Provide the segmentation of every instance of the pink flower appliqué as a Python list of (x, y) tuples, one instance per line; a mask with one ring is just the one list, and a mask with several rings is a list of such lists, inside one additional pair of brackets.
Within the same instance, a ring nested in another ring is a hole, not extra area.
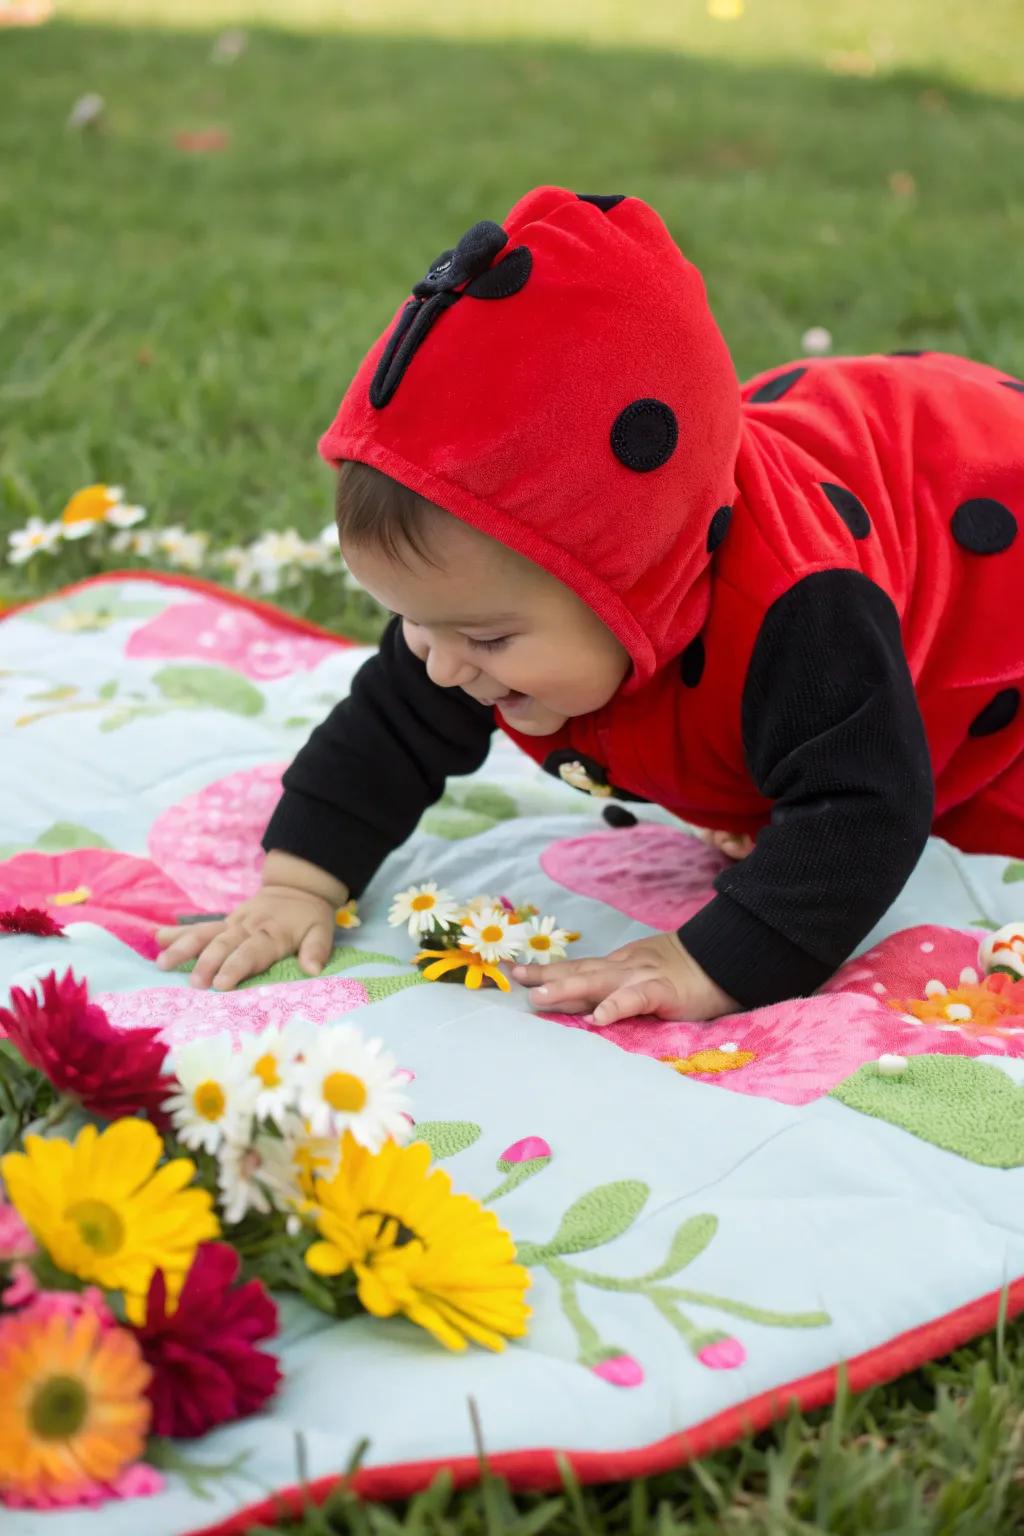
[(735, 1369), (743, 1365), (747, 1357), (745, 1347), (737, 1338), (729, 1336), (719, 1339), (707, 1345), (699, 1351), (697, 1358), (708, 1368), (717, 1370)]
[(57, 854), (23, 852), (0, 864), (0, 907), (12, 907), (18, 903), (43, 910), (57, 923), (90, 922), (106, 929), (148, 959), (158, 953), (153, 931), (157, 926), (171, 924), (191, 906), (187, 894), (151, 861), (106, 849), (79, 849)]
[(540, 864), (549, 877), (571, 891), (603, 902), (628, 916), (665, 932), (675, 929), (701, 909), (714, 895), (712, 880), (727, 862), (724, 856), (690, 834), (662, 824), (641, 823), (634, 827), (593, 833), (552, 843), (541, 855)]
[(160, 1030), (160, 1039), (171, 1048), (224, 1031), (237, 1041), (244, 1036), (261, 1032), (270, 1025), (283, 1026), (295, 1013), (318, 1024), (368, 1004), (368, 991), (360, 982), (344, 976), (330, 976), (279, 985), (256, 986), (225, 993), (182, 987), (162, 987), (127, 993), (100, 994), (92, 1000), (103, 1007), (111, 1024), (127, 1030), (142, 1025)]
[(260, 841), (270, 815), (281, 794), (281, 777), (286, 764), (270, 764), (240, 771), (211, 784), (163, 812), (151, 827), (148, 844), (153, 860), (186, 890), (192, 903), (206, 911), (227, 911), (258, 891), (264, 854)]
[(629, 1355), (619, 1355), (601, 1361), (591, 1367), (594, 1374), (609, 1384), (625, 1388), (637, 1387), (643, 1384), (645, 1378), (643, 1369), (639, 1362)]
[(257, 681), (272, 680), (316, 668), (327, 655), (336, 654), (340, 643), (282, 629), (251, 610), (205, 598), (198, 601), (173, 604), (132, 634), (126, 648), (127, 656), (135, 658), (185, 658), (221, 664)]

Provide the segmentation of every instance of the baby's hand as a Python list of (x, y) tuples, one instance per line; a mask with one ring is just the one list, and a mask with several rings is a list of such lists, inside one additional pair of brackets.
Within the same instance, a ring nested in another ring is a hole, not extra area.
[(594, 1024), (603, 1027), (641, 1014), (700, 1023), (742, 1009), (740, 1005), (717, 986), (686, 951), (675, 933), (633, 941), (605, 957), (541, 965), (516, 965), (512, 971), (514, 979), (533, 989), (530, 1002), (539, 1010), (579, 1013), (593, 1009)]
[(256, 896), (241, 904), (228, 917), (181, 927), (162, 927), (155, 935), (163, 950), (156, 962), (161, 969), (173, 969), (190, 959), (197, 958), (190, 985), (227, 991), (248, 977), (260, 974), (276, 961), (294, 955), (307, 975), (318, 975), (331, 954), (335, 927), (335, 908), (322, 896), (285, 886), (264, 886)]

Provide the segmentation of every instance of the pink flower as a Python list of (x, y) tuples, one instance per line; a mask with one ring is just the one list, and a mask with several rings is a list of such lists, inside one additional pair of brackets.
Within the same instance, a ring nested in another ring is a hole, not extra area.
[(604, 1359), (591, 1367), (593, 1373), (610, 1384), (620, 1387), (639, 1387), (645, 1380), (643, 1367), (631, 1356), (623, 1354)]
[(3, 1199), (0, 1199), (0, 1263), (30, 1257), (37, 1249), (31, 1234), (15, 1207)]
[(93, 1285), (80, 1292), (66, 1292), (35, 1289), (33, 1294), (27, 1301), (23, 1315), (44, 1320), (57, 1317), (72, 1321), (88, 1313), (95, 1315), (103, 1329), (118, 1327), (117, 1321), (107, 1305), (103, 1292)]
[(57, 1490), (31, 1497), (8, 1493), (3, 1496), (3, 1503), (11, 1508), (57, 1509), (71, 1507), (95, 1507), (111, 1499), (131, 1499), (155, 1495), (163, 1491), (165, 1484), (163, 1476), (153, 1467), (142, 1461), (125, 1467), (110, 1483), (102, 1483), (86, 1478)]
[(528, 1136), (511, 1145), (500, 1155), (499, 1163), (515, 1164), (540, 1158), (551, 1158), (553, 1154), (550, 1146), (545, 1139), (533, 1136)]
[(188, 1439), (256, 1411), (274, 1392), (282, 1375), (274, 1357), (253, 1347), (255, 1342), (273, 1335), (277, 1327), (277, 1308), (257, 1279), (233, 1287), (239, 1266), (238, 1254), (224, 1243), (199, 1246), (174, 1311), (167, 1313), (164, 1275), (157, 1269), (150, 1284), (145, 1323), (134, 1331), (153, 1374), (148, 1392), (153, 1406), (152, 1432)]
[(0, 932), (12, 934), (24, 934), (44, 937), (63, 936), (64, 930), (61, 925), (53, 921), (47, 912), (34, 908), (27, 909), (19, 905), (10, 910), (0, 912)]
[(110, 850), (80, 849), (58, 854), (24, 852), (0, 864), (0, 906), (24, 901), (43, 911), (54, 921), (90, 921), (108, 930), (147, 958), (155, 957), (158, 950), (153, 934), (156, 926), (174, 923), (179, 915), (192, 907), (188, 896), (150, 861)]
[(723, 1336), (704, 1346), (698, 1353), (697, 1359), (708, 1368), (718, 1370), (734, 1369), (743, 1365), (747, 1357), (746, 1351), (742, 1343), (734, 1337)]
[(350, 642), (300, 633), (241, 606), (205, 597), (197, 601), (171, 604), (162, 613), (132, 633), (126, 648), (126, 656), (142, 658), (185, 658), (220, 664), (261, 682), (311, 670)]
[(188, 898), (199, 910), (220, 912), (229, 910), (258, 891), (264, 855), (260, 840), (273, 809), (281, 795), (281, 776), (286, 764), (267, 764), (235, 773), (213, 783), (163, 812), (151, 826), (148, 842), (149, 852), (158, 865), (188, 893)]
[(552, 843), (541, 855), (540, 864), (549, 877), (572, 891), (603, 902), (637, 920), (664, 931), (674, 930), (700, 909), (715, 895), (712, 880), (728, 861), (725, 856), (681, 830), (659, 824), (643, 823), (631, 828), (597, 832)]
[(42, 1072), (59, 1094), (68, 1095), (102, 1118), (116, 1119), (142, 1111), (157, 1125), (164, 1123), (162, 1104), (174, 1083), (162, 1070), (168, 1048), (157, 1040), (158, 1031), (151, 1028), (121, 1031), (112, 1026), (102, 1008), (88, 1001), (87, 983), (76, 981), (70, 969), (59, 982), (54, 971), (41, 980), (41, 999), (18, 988), (11, 989), (11, 1010), (0, 1009), (0, 1028), (29, 1065)]

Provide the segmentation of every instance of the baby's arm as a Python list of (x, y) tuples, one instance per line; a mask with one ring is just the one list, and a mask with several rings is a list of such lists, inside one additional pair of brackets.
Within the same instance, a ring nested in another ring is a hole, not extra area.
[(440, 797), (447, 777), (473, 772), (486, 758), (494, 725), (494, 709), (475, 702), (459, 688), (441, 688), (428, 678), (424, 664), (407, 647), (397, 618), (386, 628), (377, 653), (356, 673), (350, 694), (316, 730), (283, 776), (284, 791), (262, 841), (267, 853), (261, 891), (224, 920), (157, 931), (158, 942), (167, 946), (158, 963), (166, 968), (196, 957), (193, 983), (226, 989), (293, 953), (310, 975), (319, 972), (332, 950), (335, 908), (362, 891), (385, 857), (412, 833), (425, 809)]
[(927, 740), (902, 645), (898, 616), (889, 598), (861, 573), (842, 570), (815, 573), (799, 582), (771, 607), (758, 637), (743, 694), (742, 723), (748, 767), (757, 786), (773, 803), (771, 820), (746, 858), (722, 871), (715, 881), (716, 897), (674, 934), (638, 941), (607, 958), (530, 969), (521, 979), (546, 989), (535, 1001), (542, 1008), (579, 1011), (598, 1005), (597, 1023), (612, 1023), (637, 1002), (637, 988), (659, 1017), (706, 1019), (724, 1011), (722, 996), (750, 1009), (814, 991), (832, 974), (889, 908), (920, 858), (931, 827), (935, 794)]

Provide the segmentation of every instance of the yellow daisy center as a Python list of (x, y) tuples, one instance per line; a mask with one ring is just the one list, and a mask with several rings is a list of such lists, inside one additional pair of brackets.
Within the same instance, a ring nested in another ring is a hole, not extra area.
[(530, 948), (542, 951), (548, 951), (551, 947), (551, 940), (549, 936), (542, 934), (536, 934), (529, 939), (528, 943)]
[(49, 901), (53, 904), (60, 907), (82, 904), (90, 899), (91, 891), (87, 886), (82, 885), (74, 889), (57, 893), (50, 896)]
[(417, 911), (426, 911), (433, 907), (436, 903), (436, 899), (432, 894), (423, 893), (412, 898), (411, 905), (412, 910)]
[(252, 1068), (253, 1074), (260, 1078), (266, 1088), (272, 1088), (280, 1085), (282, 1080), (279, 1074), (277, 1061), (273, 1053), (267, 1052), (255, 1061)]
[(323, 1098), (335, 1110), (346, 1112), (357, 1112), (363, 1109), (367, 1100), (367, 1094), (365, 1086), (361, 1079), (351, 1074), (342, 1072), (335, 1072), (328, 1075), (323, 1082)]
[(89, 1404), (88, 1394), (81, 1380), (73, 1376), (57, 1375), (44, 1380), (33, 1394), (29, 1408), (29, 1419), (34, 1434), (45, 1440), (68, 1440), (79, 1431), (86, 1420)]
[(499, 926), (495, 924), (491, 924), (481, 930), (480, 937), (482, 942), (489, 944), (493, 944), (499, 942), (504, 936), (504, 930)]
[(115, 1253), (121, 1248), (125, 1235), (124, 1225), (118, 1212), (106, 1202), (88, 1198), (71, 1206), (67, 1209), (67, 1216), (76, 1224), (81, 1240), (96, 1253), (107, 1255)]
[(196, 1111), (201, 1117), (214, 1122), (222, 1117), (226, 1104), (226, 1097), (219, 1083), (212, 1080), (207, 1080), (197, 1086), (193, 1093), (193, 1104)]

